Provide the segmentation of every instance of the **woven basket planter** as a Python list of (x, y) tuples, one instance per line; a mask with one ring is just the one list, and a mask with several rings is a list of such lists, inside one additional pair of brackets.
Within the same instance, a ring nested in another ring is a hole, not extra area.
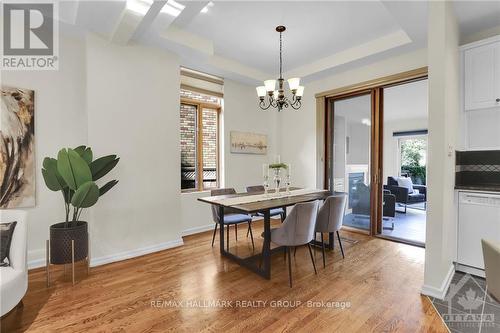
[(83, 221), (78, 221), (76, 226), (69, 225), (71, 226), (66, 227), (64, 222), (55, 224), (50, 226), (50, 264), (67, 264), (72, 262), (72, 252), (71, 241), (74, 240), (74, 261), (76, 262), (85, 259), (88, 254), (88, 223)]

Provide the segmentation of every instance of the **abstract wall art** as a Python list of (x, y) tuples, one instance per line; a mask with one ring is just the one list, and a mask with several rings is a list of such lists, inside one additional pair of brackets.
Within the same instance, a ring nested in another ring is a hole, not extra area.
[(34, 133), (35, 126), (34, 121), (35, 109), (34, 90), (2, 86), (0, 100), (1, 104), (0, 113), (0, 208), (9, 208), (34, 207), (35, 203), (35, 142)]

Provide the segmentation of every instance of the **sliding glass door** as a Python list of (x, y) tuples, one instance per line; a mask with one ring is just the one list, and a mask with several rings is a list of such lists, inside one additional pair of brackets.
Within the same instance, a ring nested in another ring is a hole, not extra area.
[[(410, 218), (417, 215), (425, 216), (427, 190), (425, 185), (426, 181), (427, 115), (426, 111), (427, 99), (415, 97), (426, 92), (426, 70), (416, 70), (390, 77), (330, 91), (317, 95), (318, 113), (324, 108), (325, 147), (324, 182), (325, 188), (338, 192), (346, 192), (348, 199), (343, 227), (357, 230), (368, 234), (400, 239), (398, 232), (405, 229), (399, 221), (414, 222)], [(412, 183), (413, 190), (405, 196), (401, 195), (400, 186)], [(406, 237), (405, 242), (424, 244), (415, 241)], [(406, 223), (409, 226), (417, 224)]]
[(329, 177), (330, 187), (338, 192), (345, 192), (348, 196), (347, 209), (343, 225), (349, 227), (364, 230), (370, 232), (371, 225), (372, 198), (371, 194), (372, 142), (372, 93), (367, 93), (359, 95), (329, 100), (329, 110), (328, 114), (330, 149), (330, 164)]

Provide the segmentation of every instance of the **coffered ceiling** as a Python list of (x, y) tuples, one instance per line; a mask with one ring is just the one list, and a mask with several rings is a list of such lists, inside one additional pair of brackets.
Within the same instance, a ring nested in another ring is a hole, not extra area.
[[(179, 55), (183, 65), (252, 84), (278, 75), (279, 34), (274, 30), (277, 25), (285, 25), (288, 29), (283, 33), (284, 67), (287, 77), (296, 76), (312, 79), (323, 73), (339, 70), (353, 63), (367, 63), (378, 57), (393, 55), (425, 47), (427, 38), (427, 3), (423, 1), (216, 1), (164, 1), (141, 0), (81, 1), (61, 1), (59, 10), (62, 32), (70, 33), (90, 31), (99, 34), (113, 42), (121, 44), (138, 43), (166, 49)], [(500, 2), (461, 1), (454, 4), (461, 27), (468, 34), (500, 24)]]

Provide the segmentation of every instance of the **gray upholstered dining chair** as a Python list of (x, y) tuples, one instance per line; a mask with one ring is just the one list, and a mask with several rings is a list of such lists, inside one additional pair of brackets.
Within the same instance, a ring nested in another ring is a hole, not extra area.
[(302, 203), (296, 204), (284, 221), (282, 225), (278, 228), (271, 229), (271, 242), (280, 246), (284, 246), (288, 257), (289, 281), (290, 287), (292, 287), (291, 259), (290, 250), (293, 247), (307, 245), (315, 273), (317, 274), (316, 268), (310, 244), (314, 237), (315, 225), (318, 206), (318, 201)]
[[(255, 186), (247, 186), (246, 189), (247, 193), (253, 193), (251, 194), (260, 193), (264, 193), (265, 191), (264, 186), (262, 185), (257, 185)], [(284, 209), (282, 208), (275, 208), (270, 210), (270, 215), (271, 217), (276, 216), (280, 216), (282, 222), (284, 221), (285, 213)], [(263, 216), (263, 214), (258, 212), (258, 216)]]
[(325, 250), (323, 235), (323, 233), (327, 233), (336, 232), (343, 259), (344, 257), (344, 253), (339, 233), (343, 221), (347, 199), (347, 193), (339, 193), (328, 197), (320, 208), (318, 213), (315, 232), (317, 233), (321, 233), (322, 253), (323, 259), (323, 266), (326, 267)]
[(496, 301), (500, 302), (500, 244), (495, 244), (482, 238), (482, 245), (485, 268), (486, 281), (487, 285), (487, 289), (489, 293)]
[[(227, 226), (226, 239), (226, 246), (229, 251), (229, 226), (234, 224), (235, 230), (235, 237), (237, 241), (237, 225), (243, 223), (248, 223), (248, 231), (251, 236), (252, 246), (255, 250), (255, 248), (251, 226), (252, 218), (249, 214), (243, 214), (235, 210), (225, 208), (224, 217), (224, 225)], [(212, 248), (214, 243), (216, 233), (219, 222), (219, 214), (218, 207), (214, 205), (211, 206), (212, 211), (212, 215), (215, 225), (212, 241)], [(224, 188), (222, 189), (217, 189), (211, 190), (211, 196), (227, 195), (232, 194), (236, 194), (235, 188)]]

